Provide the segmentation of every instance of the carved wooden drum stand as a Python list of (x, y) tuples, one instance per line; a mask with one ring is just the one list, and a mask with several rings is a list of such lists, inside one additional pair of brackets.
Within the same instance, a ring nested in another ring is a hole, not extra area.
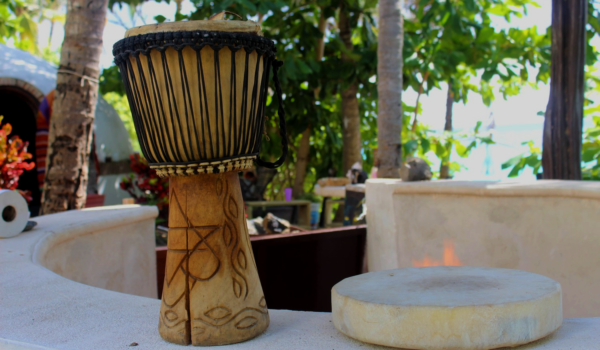
[[(284, 116), (277, 74), (281, 62), (275, 60), (274, 43), (260, 35), (260, 25), (252, 22), (212, 20), (183, 22), (144, 26), (129, 30), (125, 38), (114, 45), (113, 53), (124, 82), (142, 152), (159, 175), (170, 177), (170, 203), (168, 249), (163, 293), (159, 321), (159, 331), (164, 340), (178, 344), (221, 345), (244, 341), (259, 335), (269, 326), (269, 316), (248, 235), (243, 203), (237, 171), (252, 167), (254, 158), (259, 165), (274, 167), (281, 165), (287, 152)], [(267, 163), (258, 158), (264, 126), (269, 74), (271, 68), (279, 103), (279, 114), (282, 137), (283, 155), (276, 163)]]

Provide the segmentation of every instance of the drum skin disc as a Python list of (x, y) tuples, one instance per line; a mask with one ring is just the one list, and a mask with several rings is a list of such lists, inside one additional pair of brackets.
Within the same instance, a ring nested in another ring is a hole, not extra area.
[(343, 334), (364, 342), (400, 348), (417, 349), (491, 349), (502, 347), (511, 347), (531, 342), (546, 336), (558, 329), (562, 322), (562, 295), (559, 283), (540, 275), (517, 270), (476, 267), (422, 267), (373, 272), (348, 278), (335, 285), (332, 290), (332, 314), (334, 326)]

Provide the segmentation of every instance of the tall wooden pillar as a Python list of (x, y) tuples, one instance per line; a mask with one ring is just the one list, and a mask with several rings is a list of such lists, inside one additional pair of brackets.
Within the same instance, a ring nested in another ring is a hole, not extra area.
[(581, 180), (581, 154), (584, 93), (584, 70), (586, 51), (587, 0), (552, 0), (552, 42), (550, 96), (545, 116), (543, 140), (543, 155), (542, 159), (543, 175), (544, 179), (560, 179)]

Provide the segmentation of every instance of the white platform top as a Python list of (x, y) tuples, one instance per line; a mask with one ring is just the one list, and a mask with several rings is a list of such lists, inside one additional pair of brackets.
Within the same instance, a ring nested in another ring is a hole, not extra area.
[(472, 306), (489, 307), (496, 305), (503, 305), (521, 303), (544, 298), (549, 295), (560, 294), (560, 285), (551, 279), (541, 275), (518, 270), (483, 267), (460, 266), (460, 267), (444, 266), (427, 268), (416, 267), (373, 272), (346, 279), (338, 283), (335, 288), (339, 294), (367, 303), (391, 305), (402, 307), (422, 306), (446, 308), (451, 308)]
[(345, 198), (346, 194), (346, 186), (331, 186), (321, 187), (321, 186), (317, 184), (314, 189), (315, 194), (324, 197), (326, 197)]
[(410, 182), (406, 182), (396, 179), (370, 179), (366, 181), (371, 184), (387, 186), (392, 186), (394, 194), (430, 194), (488, 196), (519, 197), (529, 196), (554, 197), (578, 198), (587, 199), (600, 199), (600, 182), (594, 181), (543, 180), (531, 181), (480, 181), (441, 180)]
[[(36, 218), (37, 228), (13, 238), (0, 240), (0, 349), (79, 349), (91, 350), (124, 349), (134, 342), (139, 344), (134, 349), (173, 349), (179, 347), (161, 340), (157, 330), (160, 301), (101, 289), (81, 284), (62, 277), (35, 263), (34, 250), (51, 236), (55, 239), (72, 237), (92, 226), (106, 228), (138, 221), (156, 213), (153, 208), (132, 206), (125, 209), (105, 208), (94, 210), (76, 211)], [(352, 340), (337, 332), (331, 322), (331, 314), (323, 313), (270, 310), (271, 322), (267, 332), (253, 340), (239, 344), (218, 347), (219, 350), (241, 349), (389, 349), (365, 344)], [(600, 342), (600, 318), (566, 319), (560, 329), (549, 338), (518, 349), (540, 349), (548, 350), (571, 349), (597, 349)]]

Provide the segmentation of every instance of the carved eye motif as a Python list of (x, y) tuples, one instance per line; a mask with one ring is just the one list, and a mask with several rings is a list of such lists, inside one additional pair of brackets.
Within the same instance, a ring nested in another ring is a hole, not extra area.
[(216, 321), (227, 317), (231, 314), (231, 310), (225, 307), (216, 307), (206, 312), (205, 315), (206, 316)]
[(178, 315), (173, 311), (169, 310), (167, 311), (166, 311), (164, 315), (165, 317), (168, 321), (172, 322), (178, 319)]
[(229, 210), (231, 214), (234, 218), (237, 218), (238, 216), (238, 208), (237, 204), (233, 198), (230, 198), (229, 203)]
[(262, 308), (266, 308), (267, 304), (266, 303), (265, 297), (263, 296), (260, 301), (259, 304), (260, 307)]
[(238, 262), (241, 267), (245, 270), (247, 265), (247, 262), (245, 254), (243, 251), (244, 250), (240, 250), (238, 254)]
[(238, 298), (241, 296), (242, 292), (242, 287), (240, 283), (234, 278), (233, 279), (233, 289), (234, 293)]
[(250, 328), (254, 326), (258, 323), (258, 319), (252, 316), (247, 316), (249, 317), (246, 317), (234, 325), (238, 329), (246, 329)]

